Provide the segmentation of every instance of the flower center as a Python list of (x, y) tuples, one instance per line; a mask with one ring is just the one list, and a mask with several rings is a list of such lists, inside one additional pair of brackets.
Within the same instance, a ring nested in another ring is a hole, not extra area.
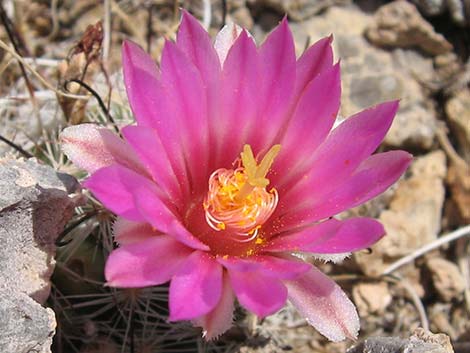
[(261, 227), (273, 213), (278, 203), (278, 193), (273, 187), (269, 191), (265, 188), (270, 184), (266, 176), (281, 147), (280, 145), (274, 145), (266, 154), (259, 164), (257, 162), (249, 145), (245, 145), (241, 154), (241, 166), (236, 169), (218, 169), (209, 177), (209, 191), (203, 203), (206, 221), (210, 227), (217, 231), (229, 230), (239, 242), (247, 242), (256, 238)]

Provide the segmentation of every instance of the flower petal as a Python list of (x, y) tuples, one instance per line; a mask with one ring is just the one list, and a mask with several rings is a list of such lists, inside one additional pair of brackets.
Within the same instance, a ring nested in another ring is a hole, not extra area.
[(242, 149), (242, 147), (251, 131), (256, 128), (259, 105), (257, 97), (257, 93), (259, 89), (259, 67), (257, 49), (255, 44), (252, 39), (248, 37), (246, 31), (243, 31), (229, 51), (227, 58), (224, 64), (222, 76), (222, 96), (221, 113), (224, 118), (216, 117), (217, 121), (215, 136), (216, 136), (215, 142), (217, 147), (216, 165), (230, 165), (235, 159)]
[(356, 338), (360, 327), (359, 318), (354, 305), (337, 284), (313, 266), (309, 272), (293, 280), (285, 280), (284, 282), (288, 289), (288, 295), (291, 302), (310, 325), (314, 326), (318, 331), (332, 341), (337, 342), (349, 338)]
[(168, 194), (173, 201), (177, 204), (181, 203), (182, 191), (179, 185), (186, 180), (180, 180), (179, 183), (165, 149), (156, 131), (152, 128), (139, 126), (127, 126), (121, 130), (123, 135), (136, 152), (139, 157), (149, 171), (153, 178)]
[[(398, 107), (398, 101), (391, 101), (361, 112), (349, 118), (337, 127), (315, 152), (311, 160), (312, 169), (304, 175), (298, 178), (297, 184), (289, 189), (281, 201), (288, 205), (300, 204), (309, 199), (313, 200), (318, 198), (326, 190), (333, 190), (343, 181), (379, 146), (390, 126)], [(306, 189), (309, 193), (309, 198), (305, 198)]]
[(209, 247), (204, 244), (186, 229), (181, 223), (179, 219), (157, 194), (154, 188), (144, 182), (139, 185), (134, 184), (132, 192), (135, 204), (140, 213), (145, 219), (149, 223), (158, 230), (174, 237), (186, 245), (195, 249), (205, 250), (209, 250)]
[(117, 217), (117, 218), (113, 225), (113, 235), (116, 242), (121, 245), (130, 244), (140, 242), (149, 238), (159, 235), (160, 233), (156, 232), (149, 223), (135, 222), (130, 221), (125, 219), (121, 217)]
[(208, 313), (214, 309), (220, 300), (222, 293), (222, 267), (212, 256), (204, 252), (199, 251), (195, 251), (186, 261), (172, 278), (169, 291), (169, 295), (170, 321), (185, 320), (197, 318)]
[(299, 151), (299, 142), (308, 144), (304, 148), (310, 151), (314, 151), (319, 144), (323, 141), (331, 129), (333, 125), (340, 106), (341, 86), (340, 73), (340, 67), (338, 63), (330, 69), (326, 70), (320, 74), (307, 85), (288, 126), (288, 132), (284, 137), (281, 143), (290, 152)]
[(207, 341), (215, 339), (224, 333), (232, 326), (235, 296), (231, 287), (229, 279), (226, 272), (223, 277), (223, 284), (221, 297), (218, 303), (212, 311), (205, 315), (195, 320), (195, 325), (203, 327), (203, 336)]
[(228, 269), (240, 272), (247, 272), (258, 271), (264, 275), (282, 279), (291, 279), (309, 270), (310, 265), (298, 259), (290, 258), (289, 259), (268, 255), (256, 255), (247, 258), (231, 257), (226, 258), (222, 257), (218, 257), (217, 260)]
[(306, 247), (324, 237), (331, 237), (340, 229), (342, 222), (333, 218), (306, 228), (288, 235), (281, 234), (272, 238), (269, 242), (263, 249), (264, 251), (273, 252), (296, 251), (301, 251)]
[(301, 97), (301, 93), (312, 79), (320, 73), (333, 65), (333, 52), (331, 44), (333, 37), (331, 36), (319, 40), (306, 50), (297, 61), (296, 66), (297, 76), (296, 74), (295, 95)]
[[(161, 138), (164, 145), (168, 143), (174, 145), (176, 140), (177, 147), (183, 151), (183, 159), (186, 166), (187, 177), (194, 187), (205, 185), (211, 172), (209, 168), (209, 126), (207, 102), (207, 94), (200, 73), (194, 65), (187, 57), (174, 43), (167, 41), (163, 49), (161, 64), (161, 81), (166, 93), (165, 102), (168, 106), (168, 111), (172, 115), (166, 115), (165, 119), (173, 119), (176, 129), (172, 137)], [(200, 190), (192, 190), (197, 192)]]
[[(123, 181), (119, 171), (124, 167), (114, 164), (113, 165), (99, 169), (82, 184), (91, 191), (104, 205), (107, 208), (116, 214), (132, 221), (140, 222), (144, 222), (145, 219), (135, 205), (134, 198), (131, 192)], [(139, 176), (140, 178), (145, 179), (144, 177)]]
[(281, 193), (283, 193), (283, 187), (289, 188), (289, 181), (293, 179), (296, 181), (299, 174), (304, 173), (311, 168), (312, 152), (324, 141), (334, 124), (340, 104), (341, 89), (340, 72), (339, 63), (331, 68), (326, 70), (321, 73), (307, 85), (287, 126), (283, 137), (281, 141), (282, 151), (277, 159), (273, 168), (283, 170), (283, 173), (278, 173), (273, 175), (272, 182)]
[(186, 247), (169, 236), (165, 235), (157, 235), (136, 243), (126, 244), (119, 248), (111, 252), (107, 260), (105, 268), (105, 275), (108, 285), (116, 287), (143, 287), (161, 284), (169, 281), (176, 271), (184, 262), (192, 250)]
[(209, 85), (216, 81), (221, 67), (217, 53), (212, 44), (211, 38), (208, 33), (193, 16), (183, 9), (181, 23), (178, 30), (176, 43), (178, 47), (193, 63), (197, 67), (201, 74), (202, 79)]
[[(137, 45), (129, 41), (125, 41), (122, 48), (122, 57), (124, 77), (129, 102), (136, 120), (140, 126), (152, 127), (157, 131), (163, 146), (166, 149), (169, 159), (181, 185), (187, 185), (187, 172), (185, 166), (184, 153), (178, 140), (180, 128), (178, 121), (174, 119), (177, 114), (175, 104), (168, 96), (168, 92), (162, 85), (159, 79), (160, 74), (155, 63), (149, 55)], [(189, 189), (184, 191), (189, 193)]]
[(169, 234), (190, 247), (197, 249), (203, 249), (207, 251), (208, 247), (202, 243), (187, 230), (179, 221), (179, 216), (175, 214), (176, 210), (170, 209), (171, 205), (165, 203), (157, 186), (148, 179), (126, 168), (119, 165), (114, 165), (99, 170), (88, 179), (85, 184), (106, 207), (117, 214), (132, 221), (146, 222), (150, 223), (153, 227), (163, 233)]
[(243, 29), (237, 25), (232, 22), (228, 22), (218, 33), (215, 39), (214, 47), (218, 55), (221, 65), (223, 65), (230, 49), (235, 42), (238, 37), (241, 33)]
[(141, 48), (136, 44), (130, 41), (124, 41), (122, 48), (122, 57), (123, 73), (129, 102), (139, 125), (150, 126), (154, 125), (154, 113), (159, 102), (158, 80), (160, 74), (156, 64), (150, 56)]
[[(221, 104), (220, 91), (220, 84), (221, 64), (217, 53), (207, 32), (193, 16), (189, 14), (186, 10), (182, 10), (182, 18), (177, 37), (176, 45), (187, 58), (192, 62), (199, 72), (203, 83), (204, 96), (207, 100), (207, 112), (202, 112), (203, 116), (205, 120), (201, 119), (202, 130), (205, 123), (208, 123), (207, 134), (212, 146), (214, 140), (218, 138), (215, 132), (215, 127), (221, 119), (220, 108)], [(188, 69), (183, 70), (183, 84), (187, 84), (187, 82), (192, 77), (187, 73)], [(199, 102), (199, 105), (204, 105), (206, 102)], [(195, 106), (190, 106), (192, 112)], [(204, 145), (198, 148), (203, 150)], [(215, 166), (210, 164), (209, 169)], [(213, 161), (207, 161), (209, 164)], [(192, 95), (197, 96), (197, 93)]]
[(145, 173), (145, 170), (140, 163), (137, 157), (129, 147), (121, 139), (106, 128), (101, 128), (94, 124), (81, 124), (79, 125), (71, 126), (64, 129), (60, 135), (61, 146), (66, 155), (75, 164), (91, 173), (103, 167), (105, 167), (117, 162), (135, 170)]
[(273, 240), (266, 250), (271, 251), (284, 251), (291, 250), (321, 254), (339, 254), (352, 252), (366, 248), (372, 245), (386, 233), (381, 223), (371, 218), (352, 218), (343, 221), (339, 221), (332, 219), (311, 227), (302, 230), (291, 235), (279, 236)]
[(408, 153), (403, 151), (391, 151), (383, 153), (376, 154), (363, 161), (353, 174), (333, 189), (325, 190), (310, 190), (307, 192), (311, 198), (305, 200), (289, 210), (289, 214), (287, 214), (283, 217), (285, 229), (297, 225), (300, 221), (307, 223), (316, 221), (339, 213), (347, 209), (361, 204), (383, 192), (399, 179), (399, 178), (406, 170), (412, 160), (412, 156)]
[(293, 37), (285, 17), (281, 22), (268, 36), (265, 41), (261, 46), (259, 51), (260, 69), (260, 74), (261, 80), (258, 92), (256, 96), (260, 107), (260, 112), (256, 127), (262, 127), (254, 129), (248, 142), (252, 147), (254, 151), (261, 151), (270, 148), (275, 138), (283, 126), (293, 93), (296, 73), (296, 61)]
[(287, 298), (287, 290), (283, 283), (277, 279), (264, 274), (260, 271), (238, 271), (230, 269), (228, 271), (232, 287), (241, 305), (247, 309), (262, 317), (272, 314), (283, 307)]

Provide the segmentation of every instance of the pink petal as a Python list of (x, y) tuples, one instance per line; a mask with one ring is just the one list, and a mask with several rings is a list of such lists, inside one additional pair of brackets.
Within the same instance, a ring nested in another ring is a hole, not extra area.
[(336, 342), (349, 338), (353, 339), (357, 337), (360, 326), (359, 318), (354, 305), (337, 284), (314, 267), (309, 272), (293, 280), (286, 280), (284, 282), (288, 289), (289, 299), (304, 318), (322, 334), (330, 340)]
[(259, 52), (260, 68), (261, 85), (256, 96), (260, 107), (260, 114), (257, 123), (258, 128), (253, 131), (253, 134), (249, 141), (254, 151), (260, 151), (264, 149), (268, 149), (283, 126), (293, 93), (296, 73), (296, 59), (293, 38), (286, 17), (281, 22), (267, 38), (260, 48)]
[[(104, 206), (116, 214), (132, 221), (140, 222), (144, 222), (145, 218), (141, 215), (140, 211), (136, 208), (132, 193), (125, 184), (122, 179), (119, 170), (125, 168), (115, 164), (108, 167), (105, 167), (98, 170), (87, 179), (83, 184), (87, 188), (104, 204)], [(140, 178), (145, 179), (144, 177), (139, 176)]]
[(210, 173), (208, 164), (209, 150), (209, 125), (206, 93), (200, 73), (194, 65), (174, 43), (167, 41), (162, 52), (161, 69), (161, 82), (166, 92), (165, 102), (171, 115), (166, 115), (165, 119), (173, 119), (176, 130), (171, 140), (170, 135), (161, 141), (165, 144), (170, 143), (174, 145), (177, 140), (176, 147), (183, 151), (183, 158), (187, 166), (187, 177), (191, 179), (193, 186), (206, 185)]
[(165, 149), (157, 133), (154, 129), (148, 127), (134, 126), (127, 126), (121, 131), (128, 142), (133, 148), (154, 179), (168, 194), (173, 201), (177, 204), (181, 203), (182, 193), (181, 188)]
[(283, 235), (285, 234), (280, 234), (269, 241), (269, 244), (264, 247), (263, 250), (269, 252), (300, 251), (304, 248), (324, 237), (331, 237), (340, 229), (342, 222), (335, 219), (330, 219), (323, 222), (319, 223), (298, 231), (295, 231), (291, 234)]
[(209, 250), (208, 246), (204, 244), (186, 229), (177, 218), (157, 196), (144, 188), (141, 188), (133, 192), (135, 199), (136, 205), (142, 215), (152, 226), (161, 231), (174, 237), (186, 245), (195, 249), (205, 250)]
[(316, 76), (333, 65), (333, 51), (331, 45), (333, 38), (331, 36), (319, 40), (307, 49), (298, 60), (296, 64), (296, 71), (297, 71), (295, 87), (295, 95), (300, 97), (302, 92), (310, 81)]
[(323, 141), (331, 129), (334, 123), (339, 109), (341, 92), (340, 67), (338, 63), (330, 69), (327, 69), (310, 82), (305, 88), (292, 118), (288, 126), (289, 131), (284, 137), (281, 144), (290, 152), (299, 147), (299, 142), (306, 143), (303, 147), (312, 151)]
[(219, 302), (222, 294), (222, 268), (211, 255), (200, 251), (195, 251), (186, 261), (172, 278), (169, 291), (169, 295), (170, 321), (185, 320), (197, 318), (208, 313), (214, 309)]
[(135, 222), (130, 221), (125, 219), (119, 216), (113, 224), (113, 233), (115, 241), (121, 245), (130, 244), (140, 242), (149, 238), (154, 237), (160, 234), (153, 229), (151, 225), (147, 223)]
[(281, 279), (292, 279), (300, 274), (309, 270), (310, 265), (298, 259), (291, 258), (289, 259), (268, 255), (257, 255), (245, 258), (233, 257), (224, 258), (220, 256), (217, 260), (228, 269), (240, 272), (247, 272), (258, 271), (264, 275)]
[(223, 279), (223, 284), (221, 297), (218, 303), (213, 310), (195, 321), (195, 325), (203, 327), (203, 336), (207, 341), (215, 339), (224, 333), (232, 326), (235, 297), (227, 274), (224, 274)]
[(230, 269), (228, 271), (232, 287), (241, 305), (247, 309), (262, 317), (272, 314), (283, 307), (287, 298), (287, 289), (279, 280), (265, 274), (260, 271), (238, 271)]
[[(315, 152), (311, 162), (312, 169), (304, 175), (298, 175), (298, 183), (284, 195), (283, 202), (287, 205), (300, 204), (306, 200), (319, 198), (320, 194), (333, 189), (356, 169), (362, 161), (368, 157), (379, 146), (390, 126), (398, 107), (398, 101), (385, 103), (361, 112), (349, 118), (335, 129), (319, 148)], [(309, 199), (305, 198), (306, 190), (309, 190)]]
[(161, 284), (168, 282), (192, 251), (169, 236), (163, 235), (159, 235), (134, 243), (125, 245), (111, 252), (107, 260), (105, 268), (105, 275), (108, 285), (116, 287), (143, 287)]
[(146, 171), (142, 166), (133, 152), (120, 138), (105, 128), (101, 128), (94, 124), (80, 124), (82, 125), (71, 126), (64, 129), (60, 135), (61, 145), (63, 150), (68, 157), (75, 164), (91, 173), (103, 167), (105, 167), (117, 162), (122, 164), (132, 169), (144, 172)]
[(150, 56), (141, 48), (136, 44), (130, 41), (124, 41), (122, 48), (122, 60), (124, 79), (126, 86), (128, 99), (137, 121), (139, 125), (150, 126), (154, 125), (154, 115), (155, 109), (161, 99), (159, 96), (158, 85), (159, 72), (156, 64)]
[(190, 233), (179, 221), (179, 216), (175, 214), (176, 210), (170, 209), (171, 205), (165, 203), (157, 186), (148, 179), (128, 169), (118, 165), (113, 166), (100, 169), (85, 182), (85, 186), (92, 191), (95, 195), (108, 209), (124, 217), (133, 221), (145, 221), (149, 223), (156, 229), (163, 233), (169, 234), (190, 247), (197, 249), (208, 249), (208, 247), (202, 243)]
[(397, 181), (404, 173), (412, 161), (413, 156), (407, 152), (398, 150), (396, 151), (390, 151), (383, 153), (379, 153), (371, 156), (361, 163), (352, 176), (338, 188), (337, 193), (329, 196), (338, 200), (339, 195), (342, 195), (340, 203), (344, 205), (348, 208), (354, 207), (363, 203), (382, 193)]
[(290, 235), (281, 235), (272, 240), (271, 244), (266, 249), (266, 251), (285, 251), (290, 250), (323, 254), (334, 254), (347, 253), (363, 249), (373, 245), (386, 233), (381, 223), (371, 218), (353, 218), (342, 221), (332, 219), (302, 230)]
[(191, 14), (183, 9), (182, 12), (182, 20), (177, 35), (177, 46), (193, 63), (199, 70), (204, 81), (210, 84), (217, 80), (217, 76), (221, 67), (217, 53), (212, 44), (211, 38), (207, 32)]
[(229, 51), (227, 58), (224, 64), (222, 76), (222, 101), (221, 110), (223, 118), (217, 117), (216, 134), (215, 132), (218, 155), (216, 158), (218, 165), (230, 165), (238, 156), (250, 132), (256, 128), (258, 109), (259, 104), (257, 94), (259, 87), (259, 67), (257, 49), (255, 44), (252, 39), (248, 37), (246, 31), (243, 31)]
[(365, 160), (350, 177), (345, 178), (344, 182), (329, 190), (311, 190), (308, 194), (313, 196), (290, 210), (290, 214), (284, 216), (284, 224), (286, 227), (297, 224), (301, 220), (304, 222), (313, 222), (339, 213), (347, 209), (357, 206), (382, 193), (399, 179), (400, 176), (404, 173), (411, 162), (412, 157), (409, 153), (402, 151), (391, 151), (374, 155)]
[[(275, 174), (272, 180), (274, 185), (281, 191), (283, 186), (291, 179), (297, 177), (299, 173), (305, 172), (310, 166), (313, 151), (323, 142), (333, 126), (339, 109), (341, 92), (340, 69), (339, 64), (331, 68), (324, 71), (311, 81), (304, 90), (294, 113), (285, 130), (285, 133), (281, 141), (282, 148), (282, 152), (276, 161), (275, 168), (284, 171), (281, 173)], [(291, 156), (296, 156), (295, 160)]]
[(214, 47), (218, 55), (221, 65), (223, 65), (229, 51), (232, 46), (236, 40), (243, 30), (242, 28), (232, 22), (228, 22), (218, 33), (215, 39)]
[[(157, 131), (163, 146), (166, 149), (169, 159), (181, 185), (187, 185), (187, 173), (184, 160), (184, 153), (178, 140), (180, 128), (176, 119), (177, 109), (174, 102), (168, 97), (168, 93), (159, 80), (160, 74), (155, 63), (150, 56), (137, 45), (129, 41), (125, 41), (122, 48), (122, 57), (124, 77), (127, 91), (128, 99), (136, 120), (140, 126), (152, 127)], [(184, 191), (189, 193), (189, 189)]]
[[(214, 127), (220, 119), (220, 80), (221, 66), (218, 55), (212, 44), (211, 38), (205, 29), (199, 23), (196, 19), (185, 10), (182, 10), (183, 14), (177, 37), (176, 45), (187, 58), (192, 62), (199, 72), (204, 86), (200, 87), (205, 91), (205, 99), (207, 96), (207, 112), (202, 112), (203, 116), (206, 120), (200, 119), (202, 124), (208, 123), (208, 138), (212, 141), (218, 137), (214, 134)], [(186, 84), (190, 77), (187, 73), (188, 69), (184, 69), (182, 73), (184, 84)], [(193, 93), (198, 100), (200, 98)], [(206, 103), (201, 101), (200, 105)], [(189, 107), (194, 111), (194, 107)], [(210, 164), (210, 168), (215, 167)]]

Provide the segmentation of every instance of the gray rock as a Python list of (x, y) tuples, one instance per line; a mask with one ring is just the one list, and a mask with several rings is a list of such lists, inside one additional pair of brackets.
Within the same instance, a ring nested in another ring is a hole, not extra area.
[(54, 312), (48, 308), (44, 308), (24, 293), (18, 292), (14, 292), (4, 289), (0, 289), (0, 317), (2, 317), (0, 339), (0, 351), (7, 353), (49, 353), (56, 325)]
[(372, 337), (367, 339), (363, 342), (349, 349), (346, 353), (454, 353), (453, 349), (450, 343), (449, 337), (443, 334), (433, 334), (422, 329), (417, 329), (413, 335), (409, 339), (404, 339), (396, 337)]
[(271, 8), (281, 14), (287, 14), (290, 20), (297, 21), (302, 21), (317, 14), (326, 9), (334, 5), (344, 5), (352, 2), (349, 0), (260, 0), (247, 0), (247, 3), (252, 6), (265, 7)]
[(56, 173), (51, 167), (41, 166), (31, 159), (25, 162), (12, 160), (0, 160), (0, 258), (1, 278), (0, 287), (22, 292), (29, 295), (39, 303), (44, 303), (49, 295), (50, 287), (49, 279), (53, 271), (55, 248), (54, 242), (73, 213), (75, 203), (68, 195), (78, 187), (76, 180), (68, 175)]
[(453, 21), (457, 24), (463, 26), (466, 24), (470, 24), (470, 5), (463, 0), (412, 0), (417, 6), (425, 15), (430, 16), (435, 16), (443, 14), (444, 12), (448, 10)]
[(446, 102), (445, 111), (448, 118), (450, 127), (455, 135), (459, 146), (459, 151), (466, 161), (470, 163), (470, 93), (467, 89), (463, 89), (454, 95)]
[(426, 260), (426, 266), (429, 271), (430, 272), (434, 287), (440, 298), (445, 302), (450, 302), (453, 300), (458, 300), (466, 289), (465, 280), (458, 266), (454, 263), (445, 259), (437, 257), (433, 257)]
[[(50, 91), (43, 91), (35, 94), (38, 103), (37, 114), (31, 103), (25, 87), (19, 87), (10, 89), (8, 97), (0, 97), (0, 115), (2, 118), (0, 126), (0, 134), (28, 151), (38, 143), (44, 140), (44, 131), (50, 132), (56, 130), (59, 126), (65, 122), (63, 115), (58, 107), (57, 98), (54, 92)], [(0, 157), (13, 150), (11, 147), (0, 141)]]
[(55, 172), (52, 168), (40, 165), (34, 160), (21, 161), (23, 160), (0, 159), (0, 318), (0, 352), (17, 353), (28, 352), (49, 353), (55, 328), (55, 320), (53, 311), (42, 307), (50, 292), (50, 277), (54, 269), (55, 241), (72, 215), (77, 199), (69, 194), (79, 191), (79, 185), (73, 177)]
[(413, 1), (422, 12), (426, 15), (431, 16), (435, 16), (443, 13), (446, 9), (446, 1), (444, 0), (413, 0)]
[(434, 31), (433, 27), (421, 16), (414, 5), (405, 1), (395, 1), (380, 7), (374, 16), (374, 20), (366, 30), (366, 35), (369, 40), (376, 45), (386, 47), (398, 47), (402, 48), (417, 47), (429, 54), (433, 55), (437, 55), (449, 52), (453, 46), (440, 34)]

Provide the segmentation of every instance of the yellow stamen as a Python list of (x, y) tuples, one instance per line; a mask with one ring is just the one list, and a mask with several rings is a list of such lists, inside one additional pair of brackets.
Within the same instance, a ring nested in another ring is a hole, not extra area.
[(250, 194), (255, 187), (261, 187), (265, 188), (269, 183), (269, 179), (265, 178), (268, 172), (281, 148), (281, 145), (277, 144), (270, 148), (258, 166), (250, 145), (244, 145), (243, 151), (241, 154), (241, 158), (244, 169), (247, 176), (247, 180), (235, 197), (238, 200), (242, 200)]
[(257, 238), (261, 226), (270, 217), (277, 205), (278, 197), (276, 189), (272, 188), (267, 192), (266, 188), (269, 184), (269, 179), (265, 178), (282, 146), (276, 144), (270, 148), (258, 165), (250, 145), (245, 145), (241, 154), (242, 166), (234, 170), (220, 169), (215, 171), (210, 177), (208, 194), (203, 204), (207, 222), (216, 231), (230, 230), (232, 234), (240, 235), (240, 241), (250, 241)]

